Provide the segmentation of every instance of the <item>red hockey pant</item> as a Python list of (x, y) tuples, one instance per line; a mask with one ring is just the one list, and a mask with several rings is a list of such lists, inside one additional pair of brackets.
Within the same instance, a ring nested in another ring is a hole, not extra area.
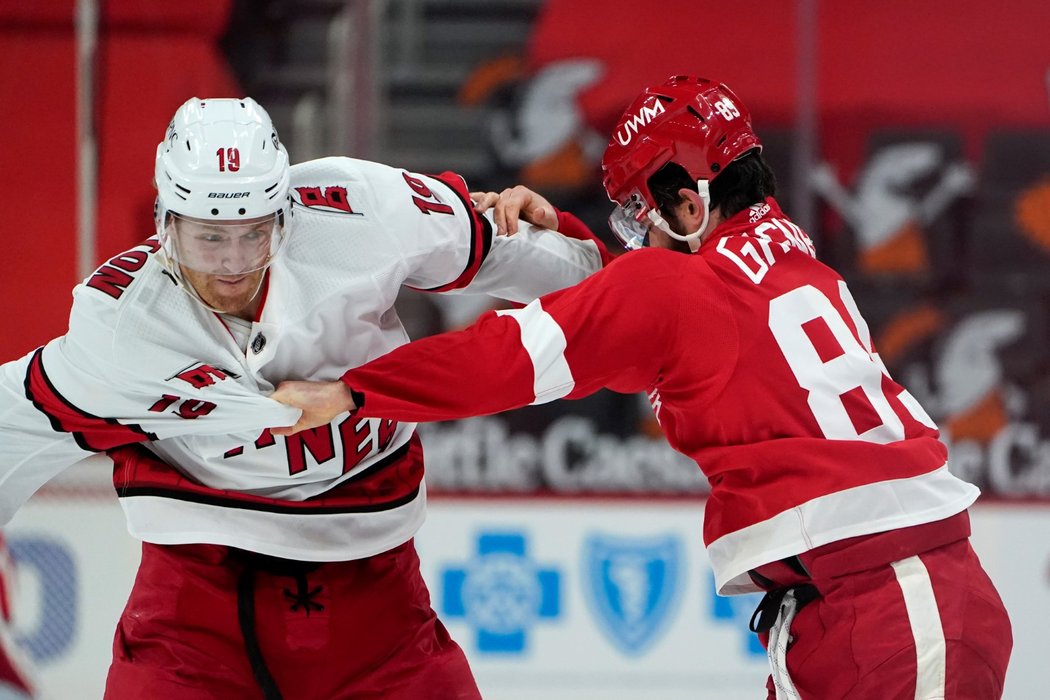
[(767, 685), (769, 698), (877, 700), (988, 700), (1000, 698), (1013, 641), (1010, 623), (1004, 605), (966, 538), (886, 564), (837, 576), (824, 577), (814, 570), (809, 577), (787, 573), (785, 566), (770, 565), (758, 569), (780, 584), (809, 584), (816, 588), (817, 597), (797, 611), (787, 631), (775, 629), (761, 636), (764, 645), (776, 647), (776, 636), (785, 633), (787, 675), (798, 694), (793, 696), (782, 681), (778, 696), (776, 660), (770, 659), (774, 669)]
[(362, 560), (314, 565), (262, 557), (215, 545), (143, 546), (142, 561), (126, 608), (118, 625), (105, 697), (109, 700), (281, 699), (286, 700), (477, 699), (481, 698), (465, 657), (431, 609), (429, 595), (419, 571), (419, 561), (411, 541), (384, 553)]

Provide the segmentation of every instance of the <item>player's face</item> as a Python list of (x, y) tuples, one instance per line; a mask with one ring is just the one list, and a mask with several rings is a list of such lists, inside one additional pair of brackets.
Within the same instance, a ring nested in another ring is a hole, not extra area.
[(273, 217), (265, 217), (257, 220), (225, 224), (182, 219), (178, 221), (174, 235), (179, 267), (184, 279), (191, 284), (203, 301), (211, 307), (221, 312), (242, 315), (251, 309), (270, 257), (274, 222)]
[(252, 316), (257, 305), (257, 294), (266, 270), (264, 269), (238, 275), (214, 275), (203, 273), (181, 266), (181, 271), (185, 281), (191, 284), (201, 299), (210, 307), (221, 312), (241, 316)]
[(179, 217), (174, 224), (174, 243), (179, 264), (194, 271), (213, 275), (236, 276), (264, 268), (270, 258), (275, 222), (274, 217), (270, 216), (242, 222), (209, 222)]

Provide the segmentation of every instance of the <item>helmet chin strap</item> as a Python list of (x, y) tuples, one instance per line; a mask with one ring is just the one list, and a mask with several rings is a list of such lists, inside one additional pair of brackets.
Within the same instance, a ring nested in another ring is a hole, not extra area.
[(703, 218), (698, 228), (690, 234), (682, 235), (674, 232), (656, 210), (650, 210), (647, 215), (650, 220), (664, 233), (673, 239), (688, 243), (691, 252), (696, 252), (699, 248), (702, 241), (702, 237), (710, 221), (710, 203), (709, 180), (697, 180), (698, 193), (704, 207)]

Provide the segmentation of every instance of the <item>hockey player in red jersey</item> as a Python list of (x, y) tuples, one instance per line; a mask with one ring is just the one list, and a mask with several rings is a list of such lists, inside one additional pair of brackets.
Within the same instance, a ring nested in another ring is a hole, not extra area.
[(273, 397), (305, 411), (291, 432), (326, 422), (330, 413), (356, 408), (356, 415), (419, 421), (455, 419), (592, 393), (603, 387), (622, 392), (645, 391), (670, 445), (694, 459), (711, 483), (703, 533), (720, 594), (767, 592), (751, 624), (766, 646), (771, 666), (768, 697), (813, 699), (999, 698), (1012, 645), (1010, 624), (1001, 600), (969, 544), (968, 513), (979, 491), (951, 474), (936, 426), (912, 396), (888, 375), (843, 278), (817, 260), (810, 238), (784, 214), (773, 197), (775, 185), (744, 104), (723, 84), (680, 75), (643, 92), (622, 117), (603, 158), (604, 187), (616, 206), (609, 224), (631, 252), (579, 285), (540, 298), (522, 309), (489, 313), (467, 330), (417, 341), (343, 375), (340, 383), (284, 383)]
[(106, 698), (450, 699), (479, 697), (467, 660), (432, 611), (412, 539), (426, 516), (422, 450), (413, 423), (341, 415), (303, 436), (273, 436), (268, 427), (293, 423), (300, 413), (268, 398), (278, 382), (290, 379), (330, 379), (409, 340), (393, 306), (403, 285), (429, 292), (479, 292), (522, 303), (578, 282), (601, 267), (605, 250), (574, 217), (546, 208), (541, 219), (577, 237), (517, 222), (516, 236), (495, 236), (491, 214), (475, 210), (463, 179), (452, 173), (430, 176), (351, 158), (333, 157), (292, 165), (267, 114), (253, 99), (191, 99), (179, 108), (156, 151), (157, 190), (156, 236), (108, 261), (75, 289), (68, 334), (0, 368), (0, 518), (3, 523), (43, 482), (94, 452), (109, 451), (115, 463), (114, 480), (131, 533), (144, 541), (137, 578), (115, 636)]

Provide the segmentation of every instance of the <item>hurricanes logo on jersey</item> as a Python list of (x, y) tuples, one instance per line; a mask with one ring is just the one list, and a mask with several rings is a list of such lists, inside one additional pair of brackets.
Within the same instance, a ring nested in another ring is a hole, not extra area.
[(347, 188), (340, 186), (332, 186), (322, 187), (318, 186), (308, 187), (293, 188), (293, 199), (304, 207), (313, 208), (332, 213), (338, 213), (359, 216), (364, 216), (361, 212), (354, 211), (349, 202)]

